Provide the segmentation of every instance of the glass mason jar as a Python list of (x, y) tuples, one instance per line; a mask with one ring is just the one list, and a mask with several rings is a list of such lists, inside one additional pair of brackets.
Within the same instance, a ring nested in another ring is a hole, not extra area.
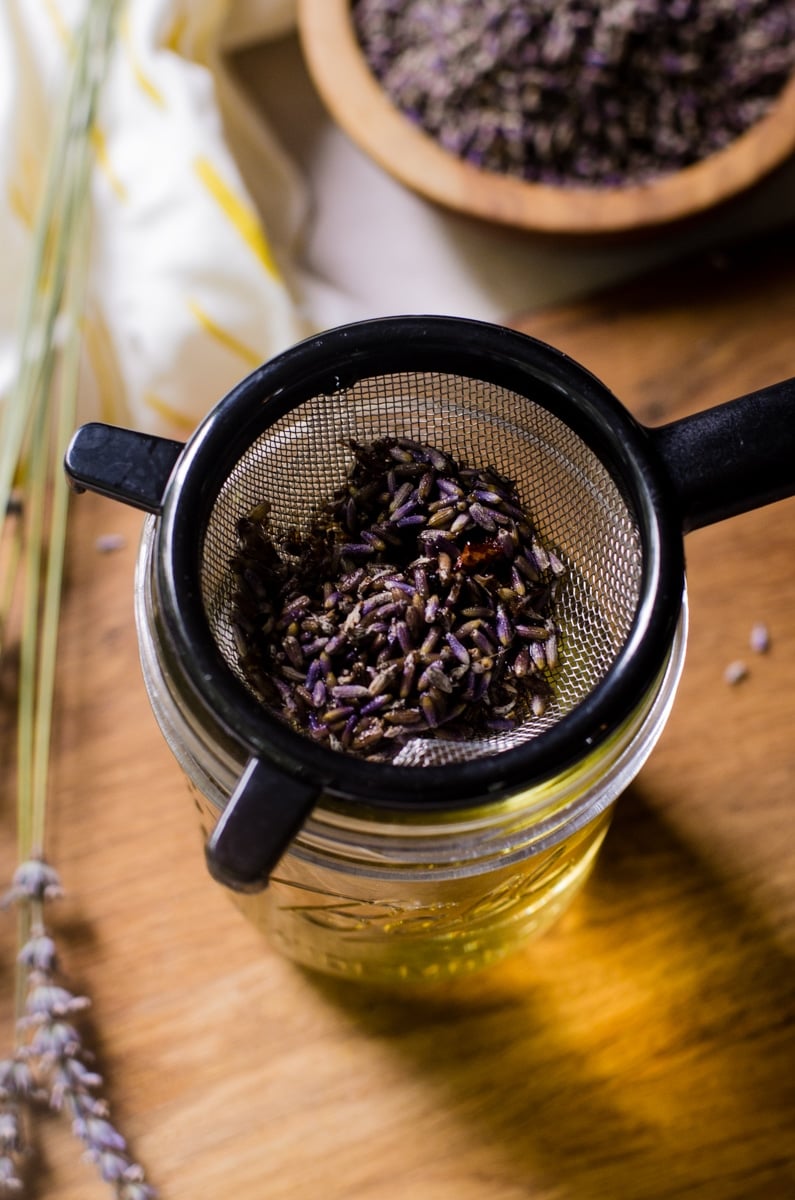
[[(281, 858), (265, 891), (252, 895), (229, 892), (237, 904), (283, 954), (305, 966), (346, 978), (381, 984), (445, 980), (492, 964), (546, 930), (569, 904), (587, 876), (607, 830), (616, 799), (637, 774), (659, 738), (671, 708), (684, 661), (688, 610), (684, 596), (678, 625), (661, 672), (636, 707), (611, 736), (560, 773), (490, 804), (427, 814), (362, 808), (322, 794), (307, 822)], [(156, 721), (188, 781), (205, 840), (223, 812), (245, 765), (246, 753), (227, 736), (206, 706), (180, 686), (168, 666), (169, 655), (155, 598), (152, 558), (157, 518), (146, 519), (137, 566), (135, 612), (144, 680)]]

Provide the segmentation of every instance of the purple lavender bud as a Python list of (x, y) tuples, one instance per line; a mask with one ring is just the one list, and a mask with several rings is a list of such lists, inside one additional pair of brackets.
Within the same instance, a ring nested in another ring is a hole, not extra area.
[(448, 644), (457, 660), (466, 667), (469, 667), (470, 661), (470, 656), (467, 650), (456, 636), (452, 633), (447, 633), (445, 636)]
[(334, 707), (329, 709), (322, 715), (321, 719), (326, 726), (332, 726), (344, 723), (353, 714), (354, 710), (352, 706), (348, 705), (343, 705)]
[(420, 653), (424, 656), (428, 655), (434, 652), (441, 636), (440, 630), (436, 629), (431, 629), (421, 644), (420, 649)]
[(427, 500), (433, 487), (434, 477), (431, 472), (425, 472), (419, 482), (417, 489), (417, 498), (422, 504)]
[(552, 572), (557, 577), (559, 577), (566, 573), (566, 568), (563, 562), (556, 554), (551, 551), (548, 551), (549, 566)]
[(528, 548), (523, 555), (517, 555), (514, 561), (516, 569), (530, 582), (537, 582), (540, 577), (535, 561), (531, 556), (532, 553)]
[(29, 1097), (35, 1092), (36, 1088), (35, 1080), (28, 1064), (20, 1058), (0, 1060), (0, 1098), (5, 1099), (9, 1097)]
[(411, 482), (405, 481), (395, 492), (390, 503), (389, 510), (393, 515), (392, 520), (396, 514), (396, 510), (399, 510), (411, 496), (413, 488)]
[(15, 1192), (20, 1193), (23, 1191), (23, 1184), (17, 1173), (17, 1169), (12, 1159), (5, 1154), (0, 1157), (0, 1188), (9, 1193)]
[(449, 462), (446, 455), (432, 447), (425, 448), (425, 457), (432, 467), (438, 471), (444, 471), (449, 469)]
[(408, 654), (412, 650), (413, 642), (408, 627), (405, 621), (397, 621), (395, 627), (395, 635), (400, 647), (404, 654)]
[(513, 633), (510, 621), (502, 605), (498, 605), (496, 612), (496, 631), (500, 644), (507, 647), (511, 642), (513, 638)]
[(55, 945), (52, 939), (45, 934), (37, 934), (30, 938), (21, 949), (17, 960), (28, 968), (49, 973), (56, 969), (57, 959)]
[(52, 1056), (58, 1058), (75, 1054), (79, 1049), (81, 1044), (80, 1037), (76, 1029), (68, 1023), (59, 1020), (46, 1023), (38, 1027), (30, 1044), (32, 1052), (37, 1055)]
[(399, 696), (403, 699), (407, 698), (411, 690), (416, 670), (416, 660), (413, 654), (408, 654), (405, 659), (401, 674), (401, 682), (399, 692)]
[(119, 1194), (119, 1200), (156, 1200), (156, 1191), (144, 1182), (135, 1181), (124, 1184)]
[(478, 502), (475, 502), (469, 506), (469, 515), (477, 524), (488, 532), (492, 533), (496, 532), (497, 527), (492, 515)]
[[(416, 594), (416, 587), (406, 580), (394, 579), (391, 578), (385, 581), (390, 588), (412, 597)], [(394, 596), (392, 598), (396, 600), (398, 598)]]
[(525, 677), (531, 669), (532, 661), (528, 646), (524, 645), (514, 660), (513, 668), (515, 675), (519, 678)]
[(9, 1109), (4, 1112), (0, 1112), (0, 1148), (4, 1154), (17, 1153), (21, 1150), (21, 1142), (19, 1125), (15, 1113)]
[(471, 642), (483, 653), (489, 655), (496, 653), (496, 647), (493, 642), (489, 639), (481, 628), (477, 628), (471, 632)]
[(419, 691), (425, 691), (431, 688), (438, 688), (441, 692), (450, 693), (452, 690), (452, 683), (444, 671), (442, 664), (440, 660), (436, 660), (427, 666), (420, 676), (417, 683), (417, 687)]
[(12, 887), (3, 902), (9, 902), (21, 898), (26, 898), (40, 901), (58, 897), (63, 894), (58, 873), (42, 859), (33, 858), (21, 863), (17, 868), (12, 879)]
[(532, 549), (535, 560), (540, 570), (543, 571), (550, 568), (550, 561), (548, 553), (541, 543), (535, 538), (533, 538), (532, 545)]
[(95, 1164), (103, 1181), (110, 1183), (114, 1183), (124, 1178), (124, 1173), (129, 1164), (127, 1158), (111, 1149), (104, 1148), (100, 1150), (89, 1149), (88, 1155)]
[(73, 1132), (91, 1148), (98, 1151), (105, 1149), (115, 1151), (124, 1151), (126, 1147), (126, 1141), (119, 1131), (107, 1120), (95, 1115), (91, 1114), (84, 1118), (77, 1118), (73, 1123)]
[(439, 725), (439, 716), (433, 699), (427, 691), (420, 698), (420, 708), (423, 716), (429, 727), (434, 728)]
[(454, 518), (456, 511), (455, 506), (446, 506), (438, 509), (428, 518), (427, 523), (429, 529), (445, 529), (450, 526)]
[(62, 1016), (72, 1012), (82, 1011), (90, 1006), (87, 997), (76, 996), (64, 988), (49, 984), (41, 984), (31, 990), (26, 1002), (26, 1012), (31, 1016), (48, 1015)]
[(532, 659), (535, 665), (539, 670), (543, 670), (547, 665), (546, 656), (543, 645), (538, 641), (530, 641), (528, 644)]
[[(418, 507), (415, 500), (411, 500), (397, 508), (391, 515), (389, 519), (391, 524), (396, 524), (400, 525), (409, 515), (414, 514), (414, 510)], [(424, 524), (425, 520), (423, 516), (421, 519)]]
[(363, 602), (361, 609), (361, 615), (366, 616), (382, 605), (389, 603), (392, 599), (390, 591), (382, 591), (372, 596)]
[(353, 684), (343, 684), (331, 687), (331, 693), (335, 700), (352, 700), (369, 698), (370, 694), (368, 688), (361, 685)]

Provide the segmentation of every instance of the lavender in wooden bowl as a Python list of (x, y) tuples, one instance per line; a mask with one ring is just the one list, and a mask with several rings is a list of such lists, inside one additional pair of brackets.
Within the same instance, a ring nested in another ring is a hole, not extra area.
[(447, 206), (494, 220), (552, 232), (602, 232), (663, 223), (706, 209), (746, 188), (785, 159), (795, 146), (795, 7), (790, 0), (615, 0), (608, 4), (577, 0), (443, 0), (299, 0), (300, 29), (309, 69), (333, 117), (369, 154), (410, 186)]

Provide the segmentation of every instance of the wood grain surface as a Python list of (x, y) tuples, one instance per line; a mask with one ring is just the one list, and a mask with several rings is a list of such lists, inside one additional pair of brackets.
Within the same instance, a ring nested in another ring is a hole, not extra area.
[[(68, 980), (93, 996), (92, 1025), (115, 1114), (164, 1200), (530, 1200), (744, 1200), (795, 1196), (795, 847), (793, 804), (795, 785), (795, 502), (788, 501), (689, 536), (687, 543), (691, 620), (687, 666), (672, 717), (656, 752), (620, 804), (596, 871), (572, 910), (552, 933), (490, 973), (419, 995), (384, 995), (312, 977), (278, 957), (206, 875), (187, 791), (148, 710), (138, 666), (132, 611), (133, 568), (141, 517), (129, 510), (87, 495), (73, 504), (59, 677), (50, 852), (68, 892), (52, 911)], [(571, 352), (604, 379), (642, 420), (655, 424), (795, 373), (795, 250), (779, 237), (742, 253), (717, 255), (587, 302), (511, 322)], [(38, 1197), (85, 1200), (108, 1195), (58, 1117), (41, 1125)], [(14, 920), (0, 917), (0, 1026), (10, 1040)], [(0, 873), (7, 879), (14, 866), (13, 799), (7, 778), (0, 780)], [(7, 750), (15, 683), (10, 672), (2, 681), (0, 738)], [(767, 622), (772, 642), (766, 655), (752, 654), (747, 639), (755, 621)], [(724, 682), (725, 665), (742, 657), (749, 675), (735, 687)], [(125, 536), (124, 549), (102, 555), (95, 540), (108, 532)]]

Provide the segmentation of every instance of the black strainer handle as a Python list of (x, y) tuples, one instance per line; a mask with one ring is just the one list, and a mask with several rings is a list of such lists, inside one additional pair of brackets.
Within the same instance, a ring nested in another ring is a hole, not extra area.
[(217, 823), (205, 847), (206, 860), (211, 875), (219, 882), (236, 891), (249, 893), (264, 890), (274, 867), (306, 821), (317, 801), (317, 790), (282, 773), (261, 759), (251, 758), (234, 792)]
[(66, 452), (64, 463), (66, 474), (73, 489), (79, 493), (88, 490), (148, 512), (158, 514), (162, 511), (162, 501), (169, 478), (184, 448), (183, 444), (176, 441), (98, 422), (91, 422), (80, 427), (74, 434)]
[(680, 500), (683, 530), (687, 532), (791, 496), (795, 493), (795, 382), (793, 378), (649, 431)]

